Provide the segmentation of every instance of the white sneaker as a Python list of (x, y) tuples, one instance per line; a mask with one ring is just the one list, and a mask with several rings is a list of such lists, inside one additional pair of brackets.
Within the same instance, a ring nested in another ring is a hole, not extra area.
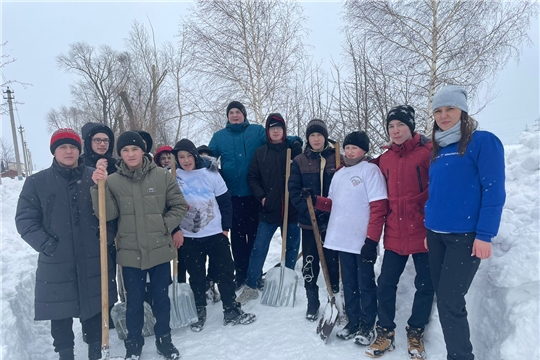
[(237, 298), (236, 300), (242, 304), (243, 305), (244, 305), (250, 301), (253, 300), (257, 299), (259, 296), (259, 290), (257, 289), (250, 288), (249, 286), (245, 286), (245, 287), (242, 292)]

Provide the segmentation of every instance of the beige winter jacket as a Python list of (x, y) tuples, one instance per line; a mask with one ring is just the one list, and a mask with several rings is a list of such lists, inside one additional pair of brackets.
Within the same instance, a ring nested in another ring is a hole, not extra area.
[[(173, 244), (171, 233), (182, 221), (187, 211), (188, 206), (178, 185), (173, 175), (165, 169), (157, 167), (151, 160), (149, 156), (144, 155), (142, 168), (132, 171), (127, 166), (121, 159), (116, 165), (119, 171), (107, 177), (106, 186), (106, 220), (110, 221), (118, 217), (117, 250), (117, 262), (120, 266), (147, 269), (168, 262), (176, 257), (176, 250)], [(91, 189), (94, 212), (98, 215), (98, 196), (97, 185)]]

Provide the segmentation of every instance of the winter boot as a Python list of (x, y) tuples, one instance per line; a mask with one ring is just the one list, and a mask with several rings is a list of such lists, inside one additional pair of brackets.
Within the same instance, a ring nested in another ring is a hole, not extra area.
[(370, 345), (375, 339), (376, 337), (376, 333), (375, 333), (373, 325), (370, 325), (361, 319), (359, 328), (357, 333), (355, 337), (355, 342), (357, 345), (366, 346)]
[(245, 313), (241, 308), (239, 303), (236, 303), (236, 306), (225, 310), (224, 313), (224, 325), (234, 325), (239, 324), (246, 325), (251, 323), (256, 320), (256, 315), (249, 313)]
[(178, 350), (176, 348), (172, 343), (171, 336), (170, 332), (157, 338), (155, 343), (158, 354), (163, 356), (169, 360), (176, 359), (180, 359), (180, 355)]
[(125, 360), (139, 360), (142, 350), (142, 348), (144, 344), (144, 338), (141, 342), (136, 339), (126, 339), (125, 342), (126, 353)]
[(306, 314), (305, 318), (310, 321), (316, 321), (318, 317), (319, 313), (320, 304), (318, 296), (318, 289), (307, 289), (306, 292), (308, 302)]
[(67, 349), (63, 349), (58, 352), (59, 354), (59, 360), (74, 360), (74, 350), (73, 348), (69, 348)]
[(259, 298), (259, 290), (257, 289), (252, 288), (248, 286), (245, 286), (241, 294), (237, 297), (237, 301), (244, 305), (250, 301)]
[(197, 309), (198, 321), (190, 325), (191, 330), (195, 332), (199, 332), (202, 331), (205, 323), (207, 314), (206, 311), (206, 307), (204, 306), (198, 306)]
[(357, 323), (353, 323), (349, 322), (343, 329), (339, 330), (336, 334), (337, 337), (343, 340), (347, 340), (351, 339), (355, 337), (359, 330), (359, 326)]
[(261, 275), (261, 276), (257, 285), (258, 290), (262, 291), (264, 290), (265, 282), (266, 281), (265, 277)]
[(426, 357), (423, 339), (424, 329), (422, 328), (414, 328), (407, 326), (406, 329), (407, 333), (408, 351), (410, 358), (414, 360), (419, 360), (426, 359)]
[(97, 360), (101, 359), (102, 355), (101, 350), (101, 342), (93, 342), (95, 343), (88, 344), (88, 359), (91, 360)]
[(365, 354), (369, 356), (374, 358), (378, 358), (382, 356), (387, 352), (391, 351), (395, 349), (394, 340), (395, 335), (395, 331), (384, 328), (377, 326), (377, 336), (375, 342), (366, 349)]

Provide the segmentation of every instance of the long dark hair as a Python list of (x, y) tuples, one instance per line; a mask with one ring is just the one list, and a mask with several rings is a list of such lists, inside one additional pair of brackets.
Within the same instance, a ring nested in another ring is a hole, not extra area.
[[(458, 147), (458, 153), (461, 157), (464, 155), (469, 142), (471, 141), (472, 134), (476, 129), (478, 124), (476, 120), (470, 116), (466, 111), (462, 111), (460, 119), (461, 122), (460, 126), (461, 136)], [(433, 149), (431, 159), (434, 162), (440, 151), (440, 147), (438, 143), (435, 138), (435, 132), (440, 129), (435, 120), (433, 124), (432, 137)]]

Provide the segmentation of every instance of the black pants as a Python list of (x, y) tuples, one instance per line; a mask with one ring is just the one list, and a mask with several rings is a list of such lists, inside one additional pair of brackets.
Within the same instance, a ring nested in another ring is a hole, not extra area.
[(374, 263), (369, 263), (363, 262), (360, 254), (355, 254), (339, 251), (339, 259), (341, 263), (343, 287), (345, 303), (345, 309), (349, 322), (353, 324), (359, 324), (363, 323), (371, 327), (375, 324), (375, 320), (377, 315), (377, 287), (375, 282)]
[(168, 294), (168, 289), (170, 282), (170, 263), (167, 262), (148, 269), (142, 270), (137, 268), (127, 267), (123, 267), (123, 273), (127, 296), (126, 326), (128, 331), (128, 340), (134, 340), (140, 344), (144, 344), (144, 340), (142, 336), (142, 331), (144, 323), (144, 304), (147, 272), (150, 277), (150, 288), (152, 296), (152, 311), (156, 321), (154, 328), (156, 338), (160, 337), (170, 332), (170, 302)]
[(232, 196), (233, 214), (233, 222), (231, 232), (231, 245), (237, 282), (246, 282), (249, 260), (255, 239), (257, 234), (259, 202), (252, 196), (246, 196), (242, 197), (236, 196)]
[[(385, 250), (381, 271), (378, 281), (378, 288), (377, 292), (378, 304), (378, 326), (392, 330), (396, 328), (395, 320), (396, 304), (396, 297), (398, 282), (405, 268), (409, 255), (400, 255), (390, 250)], [(416, 290), (414, 297), (411, 316), (408, 320), (408, 325), (417, 328), (423, 328), (428, 324), (433, 304), (434, 293), (429, 266), (428, 253), (419, 253), (412, 255), (413, 260), (416, 271), (416, 275), (414, 283)]]
[[(73, 318), (67, 318), (59, 320), (51, 320), (51, 334), (53, 338), (53, 345), (56, 353), (62, 350), (69, 349), (74, 347), (74, 334), (72, 328), (73, 322)], [(97, 342), (101, 342), (102, 332), (101, 322), (102, 318), (101, 312), (92, 317), (81, 322), (85, 341), (89, 344)]]
[(181, 283), (185, 283), (186, 281), (186, 271), (187, 271), (185, 263), (182, 254), (182, 247), (178, 249), (177, 269), (178, 267), (178, 282)]
[[(316, 294), (318, 299), (318, 289), (317, 281), (320, 271), (320, 261), (313, 230), (306, 229), (302, 229), (302, 246), (303, 266), (302, 270), (306, 291), (311, 294)], [(323, 248), (323, 250), (328, 269), (331, 284), (334, 291), (338, 291), (339, 287), (339, 261), (338, 252), (330, 249)], [(324, 242), (326, 232), (322, 232), (321, 235), (321, 240)]]
[(231, 252), (228, 238), (224, 234), (220, 233), (212, 236), (201, 238), (185, 238), (182, 248), (182, 253), (190, 279), (190, 285), (193, 291), (197, 308), (198, 306), (206, 306), (206, 258), (208, 255), (210, 263), (215, 271), (213, 276), (218, 285), (224, 310), (236, 307), (236, 301), (234, 277), (234, 264), (231, 256)]
[(447, 350), (447, 360), (474, 360), (473, 349), (470, 340), (470, 332), (468, 323), (465, 297), (480, 264), (480, 259), (475, 256), (471, 256), (473, 243), (476, 235), (474, 232), (461, 234), (446, 234), (438, 233), (428, 230), (427, 236), (430, 272), (437, 299), (437, 304), (439, 315)]

